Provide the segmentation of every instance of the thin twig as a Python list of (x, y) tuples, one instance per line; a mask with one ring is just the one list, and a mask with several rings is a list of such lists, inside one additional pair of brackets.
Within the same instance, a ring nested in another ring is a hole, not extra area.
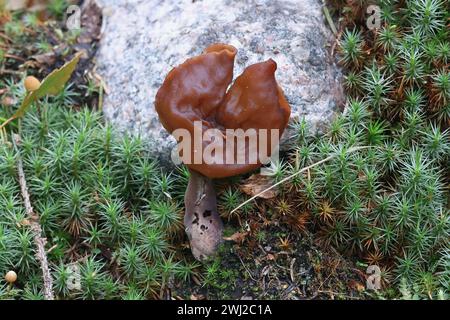
[(237, 255), (241, 263), (248, 274), (253, 281), (257, 282), (257, 280), (253, 277), (251, 273), (244, 263), (240, 256), (239, 255), (238, 253)]
[(324, 5), (323, 9), (325, 17), (332, 31), (335, 36), (337, 35), (337, 30), (334, 24), (333, 20), (327, 7), (325, 6)]
[(292, 283), (295, 283), (295, 275), (293, 267), (295, 263), (296, 259), (297, 258), (293, 258), (290, 264), (290, 275)]
[(26, 182), (25, 174), (24, 173), (22, 160), (20, 156), (18, 145), (20, 144), (20, 136), (14, 133), (13, 140), (14, 147), (18, 155), (17, 158), (17, 163), (19, 182), (24, 203), (27, 214), (30, 220), (30, 227), (34, 235), (34, 241), (37, 248), (36, 256), (39, 261), (43, 275), (44, 289), (44, 296), (46, 300), (54, 300), (53, 285), (47, 258), (45, 247), (46, 243), (46, 239), (42, 237), (42, 229), (39, 220), (39, 216), (34, 212), (31, 204)]
[(4, 54), (4, 58), (8, 58), (21, 61), (24, 62), (27, 60), (19, 56), (11, 54)]
[(4, 34), (5, 33), (0, 33), (0, 38), (2, 38), (10, 42), (13, 42), (13, 40), (9, 37)]
[(5, 128), (7, 124), (16, 119), (17, 118), (13, 116), (7, 119), (7, 120), (0, 124), (0, 129), (4, 129)]
[(22, 76), (23, 74), (23, 72), (14, 70), (5, 69), (1, 69), (0, 72), (0, 74), (8, 74)]
[[(328, 157), (306, 167), (305, 167), (298, 171), (290, 175), (271, 186), (260, 192), (242, 203), (230, 212), (230, 214), (234, 213), (235, 212), (247, 204), (260, 196), (266, 192), (291, 179), (303, 172), (323, 163), (328, 161), (338, 156), (340, 154), (336, 153), (329, 156)], [(364, 149), (370, 148), (372, 146), (361, 146), (359, 147), (354, 147), (347, 150), (347, 153), (352, 153), (352, 152)]]

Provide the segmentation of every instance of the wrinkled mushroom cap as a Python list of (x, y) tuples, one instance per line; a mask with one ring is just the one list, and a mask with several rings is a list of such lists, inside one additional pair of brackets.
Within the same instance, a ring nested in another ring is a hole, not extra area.
[[(156, 95), (155, 105), (162, 124), (171, 134), (177, 129), (185, 129), (194, 137), (194, 126), (194, 121), (201, 121), (203, 130), (215, 128), (220, 130), (226, 141), (226, 129), (278, 129), (280, 138), (288, 123), (291, 109), (275, 79), (276, 64), (272, 59), (248, 66), (229, 88), (233, 78), (233, 71), (234, 61), (237, 51), (233, 46), (222, 44), (212, 44), (201, 55), (188, 59), (182, 64), (170, 71)], [(228, 164), (224, 161), (219, 163), (185, 163), (188, 167), (210, 178), (219, 178), (233, 176), (251, 171), (261, 166), (260, 162), (249, 162), (249, 152), (256, 152), (249, 148), (246, 142), (245, 147), (246, 162), (238, 164), (236, 160)], [(278, 142), (272, 140), (268, 137), (268, 156)], [(193, 160), (197, 151), (195, 138), (191, 142), (191, 155)], [(205, 148), (212, 142), (203, 140), (200, 135), (201, 141), (196, 141)], [(231, 152), (226, 153), (224, 144), (224, 157), (236, 157)], [(234, 154), (237, 147), (235, 144)]]

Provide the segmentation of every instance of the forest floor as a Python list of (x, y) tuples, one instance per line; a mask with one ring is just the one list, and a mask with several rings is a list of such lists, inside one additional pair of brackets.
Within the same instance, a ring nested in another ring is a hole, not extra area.
[[(447, 277), (448, 245), (448, 171), (438, 171), (443, 177), (434, 174), (434, 165), (448, 168), (448, 126), (450, 119), (448, 108), (441, 111), (442, 135), (439, 126), (421, 120), (422, 91), (414, 91), (416, 78), (412, 77), (411, 87), (403, 93), (410, 96), (413, 113), (402, 109), (406, 100), (396, 94), (403, 90), (403, 80), (397, 90), (391, 90), (391, 80), (385, 83), (382, 76), (374, 86), (389, 86), (382, 95), (383, 101), (399, 105), (382, 105), (388, 110), (403, 110), (402, 116), (389, 122), (369, 108), (374, 101), (364, 102), (373, 90), (369, 87), (359, 88), (365, 77), (376, 80), (379, 72), (375, 57), (369, 58), (374, 41), (363, 42), (358, 32), (344, 34), (342, 29), (339, 36), (347, 45), (348, 57), (353, 57), (354, 41), (360, 44), (355, 72), (345, 76), (346, 84), (355, 89), (355, 99), (350, 101), (353, 118), (336, 120), (323, 140), (310, 144), (299, 142), (299, 152), (304, 152), (304, 165), (329, 155), (332, 150), (342, 151), (344, 164), (348, 175), (344, 177), (339, 163), (330, 164), (329, 171), (298, 172), (298, 181), (280, 186), (278, 195), (251, 203), (251, 209), (229, 217), (234, 208), (251, 195), (242, 188), (248, 176), (217, 182), (219, 209), (225, 223), (225, 242), (216, 258), (201, 264), (194, 260), (181, 225), (184, 187), (174, 192), (179, 198), (166, 197), (164, 191), (183, 180), (181, 175), (158, 171), (148, 179), (147, 165), (154, 159), (135, 159), (144, 154), (140, 149), (133, 155), (133, 143), (126, 139), (115, 145), (116, 157), (130, 154), (139, 175), (135, 182), (93, 165), (91, 154), (85, 155), (86, 167), (125, 184), (124, 188), (105, 190), (126, 197), (109, 203), (106, 196), (102, 199), (109, 207), (98, 199), (97, 179), (87, 179), (94, 192), (86, 191), (86, 202), (93, 207), (109, 209), (123, 219), (103, 230), (105, 224), (100, 213), (93, 212), (94, 221), (80, 209), (81, 233), (72, 233), (60, 226), (68, 219), (60, 209), (54, 217), (47, 217), (47, 224), (50, 261), (57, 285), (58, 298), (108, 298), (104, 287), (114, 287), (110, 297), (128, 299), (279, 299), (283, 300), (397, 298), (401, 295), (408, 297), (445, 298), (445, 290), (439, 289)], [(105, 80), (96, 72), (95, 55), (101, 35), (101, 14), (98, 7), (86, 7), (81, 16), (84, 28), (76, 33), (66, 29), (62, 22), (67, 1), (58, 1), (63, 4), (38, 13), (29, 13), (27, 8), (13, 13), (2, 11), (0, 15), (0, 120), (5, 119), (18, 107), (26, 92), (21, 85), (27, 74), (42, 79), (77, 53), (83, 54), (68, 86), (48, 106), (62, 110), (66, 122), (84, 119), (103, 129), (103, 122), (88, 112), (102, 110), (103, 95), (108, 92)], [(8, 298), (41, 298), (42, 285), (31, 249), (26, 245), (14, 251), (12, 260), (2, 259), (3, 237), (13, 234), (12, 240), (28, 239), (27, 227), (17, 200), (15, 181), (15, 160), (12, 156), (12, 167), (4, 166), (14, 178), (0, 177), (0, 191), (14, 195), (0, 200), (11, 205), (14, 215), (0, 207), (0, 233), (0, 274), (9, 270), (20, 270), (14, 289), (27, 293), (25, 297), (11, 289), (11, 285), (0, 279), (0, 299), (4, 293)], [(64, 267), (74, 260), (84, 262), (84, 281), (94, 283), (89, 287), (93, 292), (67, 293)], [(397, 196), (409, 179), (413, 180), (414, 196), (425, 190), (430, 191), (421, 207), (405, 202), (406, 210), (400, 211)], [(387, 276), (381, 292), (370, 291), (365, 284), (370, 275), (365, 272), (369, 264), (379, 264)], [(430, 95), (432, 101), (448, 101), (448, 72), (433, 73), (434, 69), (428, 72), (432, 81), (442, 80), (442, 86), (435, 85)], [(425, 51), (439, 67), (448, 65), (449, 47), (447, 42), (440, 44), (442, 58), (434, 50), (434, 42), (430, 40), (430, 47)], [(136, 240), (140, 227), (153, 232), (155, 242), (143, 241), (151, 253), (142, 258)], [(53, 181), (63, 191), (68, 185), (88, 187), (70, 175), (70, 169)], [(416, 167), (407, 165), (410, 160), (431, 177), (420, 185), (407, 174)], [(352, 146), (368, 144), (374, 147), (362, 155), (351, 157), (344, 153)], [(401, 289), (400, 281), (409, 277), (418, 289), (416, 297)], [(278, 178), (296, 172), (290, 154)], [(330, 174), (333, 196), (324, 196), (324, 172)], [(43, 146), (55, 146), (54, 137), (44, 125)], [(83, 133), (70, 123), (61, 136), (77, 137)], [(168, 217), (175, 221), (173, 231), (170, 222), (160, 229), (149, 223)], [(406, 26), (403, 46), (417, 43)], [(45, 122), (38, 107), (28, 124)], [(398, 36), (384, 27), (386, 47)], [(157, 184), (154, 190), (141, 190), (140, 180)], [(137, 193), (142, 204), (147, 201), (156, 205), (156, 209), (133, 203)], [(397, 80), (403, 73), (392, 63), (392, 77)], [(415, 56), (403, 56), (404, 50), (392, 58), (415, 61)], [(355, 229), (354, 219), (368, 228), (362, 233)], [(46, 162), (41, 172), (48, 170), (46, 178), (56, 176)], [(115, 237), (108, 233), (114, 227), (126, 231)], [(359, 60), (373, 62), (373, 68), (359, 66)], [(422, 237), (424, 221), (429, 221), (431, 229)], [(88, 145), (100, 159), (101, 147)], [(31, 157), (39, 166), (40, 156), (39, 151)], [(60, 189), (54, 189), (44, 196), (52, 198)], [(9, 134), (21, 126), (11, 122)], [(337, 44), (330, 44), (330, 51), (337, 54)], [(417, 223), (409, 221), (413, 213), (417, 215)], [(385, 207), (387, 215), (375, 215)], [(388, 230), (394, 241), (385, 240)], [(102, 278), (92, 280), (101, 270)], [(0, 132), (0, 141), (9, 136)], [(30, 149), (41, 147), (31, 143)], [(160, 215), (152, 220), (150, 214)], [(405, 229), (398, 227), (405, 221)]]
[[(190, 299), (194, 300), (211, 299), (289, 299), (293, 300), (312, 299), (358, 299), (370, 297), (370, 292), (366, 291), (366, 279), (365, 266), (354, 259), (343, 256), (331, 247), (321, 246), (312, 230), (306, 228), (301, 231), (292, 231), (288, 223), (282, 223), (275, 219), (268, 219), (263, 214), (259, 217), (251, 217), (251, 221), (238, 223), (234, 221), (228, 224), (228, 239), (215, 259), (204, 266), (203, 271), (193, 275), (189, 281), (172, 280), (161, 289), (160, 298), (167, 299)], [(9, 77), (12, 83), (20, 81), (21, 77), (17, 69), (42, 79), (53, 69), (62, 65), (67, 56), (83, 50), (85, 54), (74, 75), (72, 80), (74, 92), (78, 93), (73, 99), (78, 106), (87, 105), (100, 109), (103, 92), (101, 77), (95, 72), (95, 64), (93, 59), (99, 30), (93, 25), (82, 43), (78, 41), (80, 34), (70, 38), (62, 38), (50, 27), (53, 22), (49, 21), (44, 25), (39, 26), (39, 31), (28, 32), (16, 39), (6, 39), (12, 53), (2, 72)], [(35, 44), (45, 42), (58, 49), (47, 53), (40, 53)], [(177, 251), (187, 256), (191, 253), (185, 242)], [(258, 225), (258, 231), (252, 230), (252, 222)], [(86, 39), (91, 43), (85, 47)]]
[[(316, 299), (360, 299), (368, 297), (365, 286), (365, 274), (349, 259), (344, 257), (331, 248), (326, 249), (314, 243), (314, 235), (309, 232), (303, 233), (293, 232), (285, 226), (274, 223), (259, 231), (265, 234), (264, 239), (259, 242), (236, 239), (245, 243), (241, 244), (231, 241), (227, 241), (216, 259), (208, 265), (203, 279), (194, 278), (191, 283), (183, 282), (176, 283), (171, 289), (171, 296), (180, 299), (244, 299), (248, 300), (259, 299), (303, 300)], [(238, 231), (233, 238), (239, 238), (246, 235)]]

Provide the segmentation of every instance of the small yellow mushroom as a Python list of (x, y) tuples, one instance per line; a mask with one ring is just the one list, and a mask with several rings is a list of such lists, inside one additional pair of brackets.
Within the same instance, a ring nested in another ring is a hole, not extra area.
[(17, 275), (14, 271), (10, 271), (6, 273), (5, 278), (6, 281), (11, 284), (15, 282), (17, 279)]
[(41, 84), (39, 80), (33, 76), (28, 76), (25, 78), (24, 85), (26, 90), (29, 91), (34, 91), (38, 89), (39, 89), (40, 85)]

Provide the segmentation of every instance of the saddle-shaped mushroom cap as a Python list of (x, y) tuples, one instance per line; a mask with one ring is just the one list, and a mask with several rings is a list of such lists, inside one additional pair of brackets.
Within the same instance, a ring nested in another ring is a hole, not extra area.
[[(287, 125), (290, 114), (290, 107), (275, 79), (276, 63), (272, 60), (254, 64), (246, 68), (230, 87), (233, 77), (234, 59), (238, 51), (232, 46), (224, 44), (212, 44), (201, 55), (191, 58), (170, 71), (156, 96), (155, 106), (163, 126), (171, 133), (178, 129), (186, 129), (190, 134), (192, 139), (188, 151), (184, 150), (179, 151), (191, 153), (190, 163), (185, 163), (189, 168), (211, 178), (219, 178), (232, 176), (248, 172), (258, 168), (261, 164), (259, 156), (256, 162), (251, 160), (255, 152), (262, 152), (252, 147), (248, 138), (241, 148), (235, 142), (230, 149), (226, 146), (236, 137), (228, 135), (226, 129), (255, 129), (256, 138), (260, 139), (260, 129), (277, 130), (280, 138)], [(199, 145), (205, 150), (216, 138), (205, 139), (202, 135), (195, 135), (195, 122), (201, 123), (201, 131), (204, 132), (208, 129), (217, 129), (215, 134), (224, 141), (222, 145), (223, 150), (215, 155), (217, 161), (209, 163), (203, 159), (199, 162), (192, 160), (198, 157)], [(269, 157), (279, 141), (273, 141), (270, 131), (266, 136), (266, 148), (263, 152), (265, 157)], [(239, 152), (246, 161), (238, 161), (238, 156)]]

